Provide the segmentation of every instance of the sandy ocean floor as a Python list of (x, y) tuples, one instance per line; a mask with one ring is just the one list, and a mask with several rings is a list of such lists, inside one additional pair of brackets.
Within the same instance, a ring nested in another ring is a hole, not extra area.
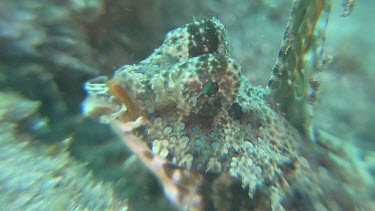
[(327, 30), (327, 37), (326, 52), (334, 57), (334, 61), (321, 75), (321, 99), (317, 106), (316, 115), (317, 124), (321, 125), (325, 129), (346, 140), (357, 142), (366, 149), (374, 150), (375, 148), (374, 122), (375, 116), (375, 110), (373, 106), (375, 102), (375, 90), (373, 87), (375, 80), (375, 69), (373, 68), (375, 63), (375, 42), (373, 38), (375, 35), (375, 30), (370, 27), (371, 21), (375, 16), (370, 9), (375, 6), (374, 2), (368, 1), (366, 2), (358, 2), (351, 16), (343, 18), (339, 16), (341, 9), (337, 4), (333, 7), (329, 26)]

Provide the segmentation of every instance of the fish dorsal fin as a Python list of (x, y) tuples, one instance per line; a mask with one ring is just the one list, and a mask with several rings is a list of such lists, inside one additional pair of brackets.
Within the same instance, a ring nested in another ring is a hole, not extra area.
[(323, 48), (325, 37), (325, 30), (327, 23), (331, 5), (330, 0), (296, 0), (293, 7), (284, 36), (276, 63), (273, 69), (272, 74), (267, 87), (270, 92), (271, 100), (277, 109), (285, 115), (286, 119), (304, 135), (311, 138), (312, 132), (311, 120), (313, 114), (312, 105), (312, 99), (315, 95), (316, 87), (316, 83), (312, 76), (313, 73), (321, 68), (323, 63)]

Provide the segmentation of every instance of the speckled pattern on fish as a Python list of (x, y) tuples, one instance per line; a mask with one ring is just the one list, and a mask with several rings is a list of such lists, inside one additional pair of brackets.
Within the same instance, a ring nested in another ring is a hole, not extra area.
[(264, 88), (252, 86), (245, 77), (241, 75), (241, 67), (236, 61), (228, 56), (228, 47), (225, 28), (217, 19), (213, 18), (187, 24), (168, 33), (163, 44), (147, 58), (138, 64), (123, 66), (115, 72), (113, 79), (108, 80), (103, 77), (88, 81), (85, 87), (89, 94), (84, 103), (84, 112), (88, 115), (95, 116), (105, 123), (111, 123), (125, 142), (133, 141), (129, 146), (161, 181), (168, 198), (181, 209), (191, 210), (240, 210), (259, 209), (288, 210), (292, 208), (298, 210), (306, 208), (313, 210), (342, 208), (349, 209), (360, 208), (344, 184), (349, 182), (333, 176), (340, 173), (339, 166), (330, 155), (327, 149), (306, 138), (289, 123), (270, 101), (268, 93)]

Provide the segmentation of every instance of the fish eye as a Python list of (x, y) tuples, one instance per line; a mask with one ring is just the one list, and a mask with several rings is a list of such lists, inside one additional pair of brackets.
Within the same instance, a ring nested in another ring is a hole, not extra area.
[(201, 92), (208, 97), (210, 97), (217, 93), (219, 91), (219, 87), (218, 83), (211, 80), (208, 81), (203, 84)]

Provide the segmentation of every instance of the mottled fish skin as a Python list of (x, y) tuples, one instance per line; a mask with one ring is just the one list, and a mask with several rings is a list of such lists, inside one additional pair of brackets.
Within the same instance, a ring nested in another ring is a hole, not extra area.
[[(340, 174), (340, 167), (330, 155), (336, 148), (321, 147), (293, 127), (275, 107), (266, 90), (260, 87), (253, 87), (241, 73), (241, 67), (236, 61), (226, 55), (228, 51), (224, 27), (216, 18), (206, 20), (190, 23), (168, 33), (163, 44), (146, 59), (135, 65), (125, 65), (116, 71), (113, 78), (106, 82), (99, 80), (89, 81), (86, 85), (89, 96), (85, 104), (87, 115), (101, 113), (100, 120), (110, 123), (119, 136), (142, 161), (160, 180), (166, 195), (180, 210), (249, 210), (253, 209), (270, 210), (319, 210), (356, 209), (361, 207), (354, 200), (345, 183), (351, 182), (333, 175)], [(326, 5), (325, 1), (311, 1), (313, 18), (318, 19), (320, 12)], [(310, 5), (297, 1), (293, 15), (300, 14), (298, 8)], [(313, 23), (312, 28), (318, 20), (303, 20), (302, 25)], [(313, 47), (298, 44), (302, 52), (313, 51), (304, 49)], [(275, 76), (270, 86), (278, 79), (281, 83), (287, 83), (283, 77), (279, 78)], [(300, 69), (293, 69), (292, 74), (303, 73)], [(294, 59), (300, 60), (302, 55), (293, 55)], [(291, 67), (296, 64), (288, 60)], [(313, 35), (306, 33), (298, 36)], [(311, 40), (300, 37), (305, 41)], [(283, 90), (279, 94), (285, 94)]]

